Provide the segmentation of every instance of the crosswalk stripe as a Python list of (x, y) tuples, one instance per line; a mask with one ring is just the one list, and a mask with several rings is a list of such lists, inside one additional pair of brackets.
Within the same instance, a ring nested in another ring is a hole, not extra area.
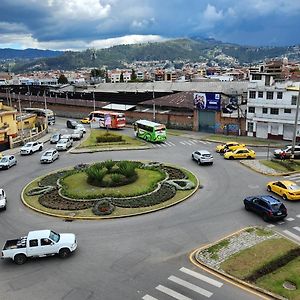
[(298, 218), (300, 218), (300, 214), (299, 214), (295, 216)]
[(197, 272), (196, 272), (184, 267), (183, 267), (179, 269), (181, 270), (180, 271), (190, 275), (205, 282), (206, 282), (219, 288), (224, 284), (220, 282), (209, 277), (203, 275)]
[(275, 227), (275, 225), (274, 224), (270, 224), (266, 226), (269, 228)]
[(300, 232), (300, 227), (295, 226), (294, 228), (293, 226), (294, 229)]
[(162, 144), (161, 145), (161, 146), (165, 147), (169, 146), (164, 143)]
[(284, 176), (284, 178), (288, 179), (292, 179), (290, 180), (295, 179), (299, 179), (300, 178), (300, 174), (294, 174), (292, 175)]
[(206, 142), (207, 144), (211, 144), (211, 142), (207, 141)]
[(157, 147), (163, 147), (159, 144), (156, 144)]
[(284, 230), (283, 232), (293, 238), (299, 242), (300, 242), (300, 237), (297, 235), (287, 230)]
[(187, 281), (181, 279), (173, 275), (168, 278), (169, 280), (174, 282), (185, 287), (198, 293), (208, 298), (212, 296), (213, 294), (213, 293), (206, 290), (202, 288)]
[(179, 142), (184, 145), (185, 145), (185, 142), (181, 141)]
[(153, 297), (149, 295), (144, 295), (146, 296), (142, 297), (142, 299), (147, 300), (158, 300), (158, 299)]
[(169, 145), (170, 143), (173, 147), (174, 146), (176, 145), (172, 142), (169, 142)]
[(281, 225), (285, 223), (284, 221), (281, 221), (276, 223), (279, 225)]
[(200, 140), (191, 140), (194, 141), (196, 143)]
[(204, 144), (208, 143), (206, 142), (199, 140), (200, 143)]
[(188, 141), (186, 141), (184, 142), (188, 145), (194, 145)]
[(158, 290), (165, 293), (166, 294), (173, 297), (174, 298), (180, 300), (192, 300), (192, 299), (185, 296), (173, 290), (162, 285), (159, 285), (155, 288)]

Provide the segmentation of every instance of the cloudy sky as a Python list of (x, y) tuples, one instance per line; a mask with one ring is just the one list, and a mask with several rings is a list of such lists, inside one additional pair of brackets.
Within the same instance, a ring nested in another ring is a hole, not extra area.
[(0, 48), (13, 48), (18, 49), (33, 48), (59, 50), (83, 50), (87, 48), (102, 48), (120, 44), (138, 43), (152, 41), (159, 41), (173, 38), (188, 37), (208, 37), (223, 41), (244, 45), (263, 46), (280, 46), (300, 44), (300, 0), (295, 0), (0, 0)]

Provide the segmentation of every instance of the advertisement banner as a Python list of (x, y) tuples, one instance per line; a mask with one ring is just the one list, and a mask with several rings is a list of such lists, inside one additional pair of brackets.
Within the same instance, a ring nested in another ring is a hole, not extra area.
[(211, 110), (220, 111), (221, 105), (221, 96), (219, 93), (215, 93), (208, 92), (204, 93), (194, 93), (193, 96), (194, 105), (197, 109), (202, 110)]

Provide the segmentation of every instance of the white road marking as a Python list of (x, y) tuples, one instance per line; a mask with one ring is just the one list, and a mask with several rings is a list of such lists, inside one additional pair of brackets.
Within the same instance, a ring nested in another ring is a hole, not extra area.
[(157, 147), (163, 147), (159, 144), (156, 144)]
[(287, 230), (284, 230), (283, 232), (293, 238), (299, 242), (300, 242), (300, 237), (297, 235)]
[(174, 146), (176, 145), (172, 142), (169, 142), (169, 145), (170, 143), (173, 147)]
[(199, 140), (200, 143), (204, 144), (208, 143), (206, 142)]
[(183, 145), (186, 145), (185, 142), (181, 141), (179, 142)]
[(144, 295), (146, 296), (142, 297), (142, 299), (147, 300), (158, 300), (158, 299), (153, 297), (149, 295)]
[(191, 145), (192, 145), (189, 141), (185, 141), (186, 144), (190, 146)]
[(224, 284), (220, 282), (211, 278), (194, 271), (184, 267), (183, 267), (179, 269), (181, 270), (180, 271), (190, 275), (205, 282), (206, 282), (219, 288)]
[(277, 222), (278, 225), (281, 225), (286, 223), (283, 221)]
[(208, 298), (212, 296), (213, 294), (213, 293), (202, 288), (187, 281), (181, 279), (175, 276), (171, 276), (167, 279), (174, 282), (178, 284), (196, 292)]
[(294, 221), (295, 219), (291, 217), (290, 218), (286, 218), (285, 220), (290, 221)]
[(266, 226), (269, 228), (275, 227), (275, 225), (274, 224), (270, 224)]
[(300, 232), (300, 227), (296, 227), (298, 226), (292, 228)]
[(295, 216), (298, 218), (300, 218), (300, 214), (299, 214)]
[(190, 143), (194, 145), (196, 142), (192, 140), (189, 140), (189, 144)]
[(161, 285), (159, 285), (155, 288), (158, 290), (165, 293), (166, 294), (173, 297), (174, 298), (180, 300), (192, 300), (192, 299), (185, 296), (173, 290)]
[(299, 179), (300, 178), (300, 174), (294, 174), (292, 175), (284, 176), (284, 178), (292, 180), (293, 179)]
[(211, 144), (211, 142), (207, 141), (206, 142), (207, 144)]

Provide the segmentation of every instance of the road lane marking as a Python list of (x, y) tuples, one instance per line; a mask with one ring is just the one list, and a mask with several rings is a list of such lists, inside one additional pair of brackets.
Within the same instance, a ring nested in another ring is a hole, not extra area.
[(192, 300), (192, 299), (185, 296), (173, 290), (161, 285), (159, 285), (155, 288), (158, 290), (165, 293), (166, 294), (176, 299), (181, 300)]
[(202, 288), (187, 281), (181, 279), (173, 275), (169, 277), (168, 280), (172, 281), (193, 291), (194, 291), (208, 298), (212, 296), (213, 294), (213, 293)]
[(142, 297), (142, 299), (147, 300), (158, 300), (158, 299), (153, 297), (149, 295), (144, 295), (146, 296)]
[(223, 286), (223, 283), (220, 282), (211, 278), (194, 271), (191, 270), (187, 268), (183, 267), (179, 269), (181, 270), (180, 271), (192, 276), (203, 281), (215, 286), (219, 288)]
[(186, 144), (190, 146), (191, 145), (192, 145), (189, 141), (185, 141)]
[(292, 228), (294, 228), (294, 229), (300, 232), (300, 227), (296, 227), (298, 226)]
[(299, 214), (295, 216), (298, 218), (300, 218), (300, 214)]
[(275, 227), (275, 225), (274, 224), (270, 224), (266, 226), (269, 228)]
[(279, 225), (285, 224), (285, 222), (283, 221), (279, 222), (276, 223)]
[(208, 143), (206, 142), (199, 140), (200, 143), (204, 144)]
[(293, 238), (299, 242), (300, 242), (300, 237), (297, 235), (287, 230), (285, 230), (282, 232)]
[(291, 217), (287, 218), (284, 220), (290, 221), (294, 221), (295, 219)]

